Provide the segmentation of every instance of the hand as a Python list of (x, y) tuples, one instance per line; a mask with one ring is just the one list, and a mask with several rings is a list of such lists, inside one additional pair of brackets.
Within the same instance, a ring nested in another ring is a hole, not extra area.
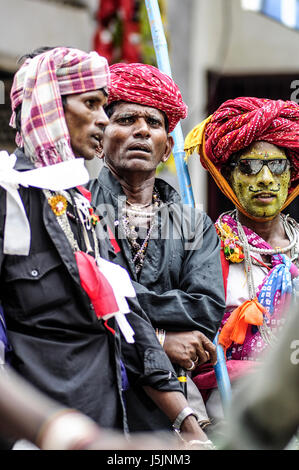
[(167, 332), (164, 344), (164, 349), (171, 362), (179, 365), (187, 370), (193, 370), (198, 364), (202, 364), (210, 360), (213, 366), (217, 361), (217, 357), (216, 346), (202, 333), (198, 331), (192, 331), (190, 332)]

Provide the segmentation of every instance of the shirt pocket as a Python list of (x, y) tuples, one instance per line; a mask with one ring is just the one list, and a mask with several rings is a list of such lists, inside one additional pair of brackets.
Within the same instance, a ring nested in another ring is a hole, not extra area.
[(7, 305), (5, 311), (12, 311), (14, 317), (23, 317), (29, 314), (36, 314), (55, 309), (71, 299), (68, 275), (67, 271), (58, 255), (53, 252), (41, 252), (25, 257), (16, 257), (6, 264), (4, 277), (5, 281), (5, 287), (2, 291), (3, 304)]

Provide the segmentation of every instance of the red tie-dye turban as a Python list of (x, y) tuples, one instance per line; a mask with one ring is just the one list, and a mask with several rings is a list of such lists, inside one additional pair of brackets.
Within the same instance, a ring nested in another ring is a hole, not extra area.
[(298, 180), (299, 176), (299, 105), (292, 101), (273, 100), (248, 97), (242, 97), (224, 102), (212, 116), (210, 122), (207, 124), (205, 134), (205, 150), (208, 157), (220, 171), (232, 154), (249, 146), (252, 142), (259, 141), (265, 141), (280, 147), (285, 148), (292, 165), (292, 173), (291, 178), (292, 182)]
[(108, 103), (119, 101), (123, 101), (132, 102), (156, 108), (164, 112), (168, 118), (169, 124), (169, 132), (173, 131), (180, 119), (184, 119), (187, 115), (187, 107), (183, 100), (179, 89), (172, 79), (154, 66), (138, 63), (132, 63), (128, 64), (120, 63), (110, 66), (111, 80), (109, 88), (109, 92)]

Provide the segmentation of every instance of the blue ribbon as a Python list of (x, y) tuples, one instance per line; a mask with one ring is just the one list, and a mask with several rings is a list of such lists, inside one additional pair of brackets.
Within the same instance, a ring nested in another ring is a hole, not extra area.
[(275, 305), (275, 294), (280, 291), (280, 298), (282, 298), (286, 295), (292, 295), (292, 277), (290, 272), (292, 264), (290, 258), (285, 255), (273, 255), (272, 259), (272, 263), (276, 264), (267, 277), (262, 287), (258, 296), (258, 301), (265, 307), (266, 307), (271, 315), (274, 313)]
[(6, 326), (3, 313), (3, 310), (0, 304), (0, 344), (1, 342), (4, 346), (5, 358), (5, 362), (9, 362), (6, 360), (8, 359), (8, 355), (12, 350), (12, 349), (8, 340), (6, 330)]

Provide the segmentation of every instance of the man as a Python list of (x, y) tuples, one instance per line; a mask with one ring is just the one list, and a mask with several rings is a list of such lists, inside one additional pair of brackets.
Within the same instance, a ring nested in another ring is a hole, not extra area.
[[(102, 170), (98, 179), (91, 183), (92, 201), (100, 214), (106, 212), (108, 225), (115, 228), (116, 240), (120, 247), (114, 261), (127, 269), (134, 283), (139, 303), (152, 323), (171, 362), (177, 366), (192, 371), (197, 363), (204, 363), (210, 359), (213, 365), (216, 361), (216, 352), (212, 342), (223, 314), (224, 300), (219, 253), (219, 242), (213, 225), (206, 215), (198, 210), (183, 206), (176, 191), (165, 182), (155, 178), (157, 165), (168, 160), (173, 147), (173, 139), (170, 134), (180, 119), (185, 117), (187, 110), (178, 88), (172, 79), (154, 67), (142, 64), (115, 64), (110, 67), (111, 75), (107, 111), (110, 121), (104, 132), (102, 156), (106, 165)], [(136, 411), (130, 420), (131, 428), (138, 429), (148, 420), (144, 411), (137, 420)], [(131, 387), (126, 396), (127, 404), (136, 410), (139, 399)], [(205, 410), (201, 409), (203, 422), (208, 422)], [(197, 397), (197, 405), (201, 407), (201, 396)], [(188, 392), (188, 400), (191, 395), (191, 388)], [(191, 380), (188, 388), (192, 386)]]
[[(222, 246), (223, 273), (226, 291), (226, 313), (223, 319), (219, 340), (226, 352), (228, 370), (232, 383), (233, 392), (238, 386), (239, 379), (254, 369), (269, 347), (274, 344), (283, 325), (294, 289), (294, 280), (298, 275), (299, 230), (297, 222), (281, 212), (299, 193), (298, 178), (299, 124), (299, 105), (291, 101), (273, 100), (244, 97), (224, 102), (215, 113), (191, 131), (184, 142), (188, 155), (195, 150), (199, 153), (203, 166), (208, 169), (223, 192), (237, 206), (234, 211), (220, 215), (216, 226)], [(197, 376), (194, 380), (206, 396), (209, 415), (221, 419), (222, 415), (214, 372), (210, 371)]]
[[(121, 310), (119, 297), (98, 267), (104, 258), (108, 258), (108, 247), (103, 243), (98, 244), (95, 231), (97, 221), (80, 185), (87, 183), (82, 157), (87, 160), (94, 158), (108, 119), (102, 107), (106, 104), (109, 75), (107, 61), (94, 52), (89, 54), (73, 49), (59, 47), (42, 52), (27, 59), (15, 76), (11, 92), (13, 114), (11, 123), (17, 130), (17, 159), (2, 152), (0, 233), (1, 237), (1, 302), (4, 311), (9, 339), (13, 350), (11, 364), (22, 376), (53, 399), (65, 406), (77, 409), (92, 419), (102, 427), (127, 430), (126, 415), (122, 392), (125, 377), (121, 367), (119, 333), (113, 314)], [(168, 360), (161, 349), (154, 335), (145, 334), (152, 329), (146, 322), (131, 312), (128, 316), (135, 331), (135, 341), (128, 350), (137, 375), (172, 423), (178, 415), (181, 430), (187, 432), (196, 439), (206, 439), (199, 427), (192, 411), (181, 415), (187, 404)], [(147, 338), (142, 346), (143, 335)]]

